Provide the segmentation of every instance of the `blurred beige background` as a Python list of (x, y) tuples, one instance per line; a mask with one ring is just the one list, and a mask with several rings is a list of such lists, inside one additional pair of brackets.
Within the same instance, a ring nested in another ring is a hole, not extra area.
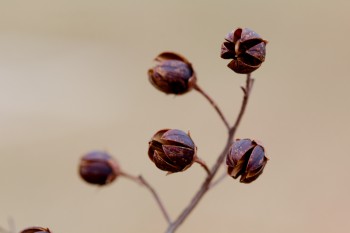
[(149, 84), (146, 73), (156, 55), (165, 50), (176, 51), (184, 55), (193, 63), (198, 75), (200, 85), (212, 95), (232, 122), (238, 112), (242, 94), (239, 86), (244, 83), (244, 77), (233, 73), (226, 67), (227, 61), (219, 58), (220, 46), (226, 34), (236, 26), (252, 28), (269, 41), (266, 62), (253, 74), (256, 80), (251, 100), (237, 136), (254, 138), (264, 141), (270, 160), (263, 175), (251, 185), (244, 185), (230, 178), (208, 193), (178, 232), (310, 233), (349, 232), (350, 199), (349, 171), (350, 157), (348, 146), (350, 110), (349, 106), (350, 0), (322, 1), (279, 1), (275, 0), (255, 1), (184, 1), (110, 1), (65, 0), (57, 1), (32, 0), (28, 1), (0, 0), (0, 226), (7, 228), (7, 218), (13, 218), (18, 230), (31, 225), (49, 226), (54, 233), (133, 232), (164, 232), (166, 225), (160, 212), (148, 191), (124, 178), (101, 190), (83, 183), (77, 175), (77, 165), (81, 155), (93, 149), (107, 150), (117, 157), (123, 168), (133, 174), (143, 174), (158, 190), (172, 216), (177, 216), (198, 188), (206, 173), (196, 164), (185, 173), (167, 176), (155, 168), (146, 155), (148, 139), (160, 128), (175, 128), (190, 130), (199, 150), (200, 156), (212, 165), (225, 142), (225, 129), (214, 111), (202, 96), (194, 92), (178, 97), (164, 95)]

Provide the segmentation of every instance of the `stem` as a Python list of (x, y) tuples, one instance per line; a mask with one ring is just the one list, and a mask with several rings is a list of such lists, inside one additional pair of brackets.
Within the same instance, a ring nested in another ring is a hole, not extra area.
[(153, 196), (159, 207), (168, 224), (171, 224), (171, 219), (167, 211), (166, 210), (164, 205), (161, 200), (159, 196), (153, 187), (140, 175), (137, 177), (134, 176), (123, 172), (122, 171), (120, 175), (121, 175), (143, 186), (149, 190)]
[(194, 163), (195, 162), (201, 165), (207, 173), (209, 175), (210, 175), (210, 171), (207, 165), (203, 160), (196, 156), (194, 159)]
[(196, 90), (206, 98), (216, 111), (222, 120), (228, 130), (230, 130), (230, 127), (228, 122), (220, 109), (213, 99), (196, 83), (193, 88)]
[(215, 186), (222, 182), (228, 175), (226, 171), (216, 180), (214, 181), (210, 184), (210, 189), (211, 189)]
[(160, 198), (152, 186), (140, 175), (139, 177), (138, 177), (144, 186), (149, 189), (150, 193), (151, 192), (160, 208), (163, 215), (168, 223), (169, 224), (171, 223), (171, 219), (165, 208), (165, 207), (162, 202)]
[[(184, 221), (194, 209), (205, 194), (210, 188), (212, 180), (223, 162), (225, 157), (228, 152), (237, 129), (240, 123), (246, 108), (251, 90), (253, 84), (253, 80), (250, 74), (247, 74), (246, 85), (243, 89), (244, 95), (242, 102), (241, 108), (234, 125), (232, 127), (228, 127), (229, 131), (227, 141), (225, 146), (223, 150), (217, 159), (216, 163), (213, 166), (210, 173), (207, 177), (202, 184), (200, 188), (187, 206), (173, 223), (169, 224), (168, 229), (167, 227), (166, 233), (173, 233)], [(218, 110), (217, 110), (220, 116), (222, 116)], [(223, 121), (226, 122), (228, 121)]]
[(12, 217), (9, 217), (8, 220), (9, 230), (6, 230), (4, 227), (3, 229), (0, 225), (0, 233), (16, 233), (16, 227), (14, 221)]

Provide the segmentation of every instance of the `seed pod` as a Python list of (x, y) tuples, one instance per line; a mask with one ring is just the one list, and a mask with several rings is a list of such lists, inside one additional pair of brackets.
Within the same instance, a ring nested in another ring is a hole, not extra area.
[(226, 59), (233, 59), (228, 65), (228, 67), (237, 73), (244, 74), (250, 73), (259, 68), (265, 59), (267, 41), (263, 39), (255, 32), (247, 28), (237, 28), (228, 34), (225, 39), (227, 41), (222, 44), (221, 49), (221, 58)]
[(174, 129), (164, 129), (159, 131), (154, 135), (149, 143), (149, 147), (148, 154), (149, 157), (159, 169), (173, 173), (183, 171), (192, 165), (195, 160), (196, 156), (196, 148), (194, 143), (189, 135), (184, 132), (180, 130)]
[(235, 179), (241, 175), (240, 182), (245, 183), (249, 183), (253, 181), (259, 177), (262, 173), (265, 166), (268, 160), (268, 159), (265, 155), (264, 147), (256, 142), (249, 139), (237, 139), (233, 144), (230, 149), (226, 159), (226, 162), (228, 166), (228, 174)]
[(196, 76), (191, 64), (187, 59), (180, 55), (175, 53), (169, 52), (163, 52), (154, 59), (159, 63), (157, 65), (148, 71), (149, 80), (154, 87), (163, 92), (167, 94), (183, 94), (191, 90), (196, 81)]
[(51, 232), (48, 228), (38, 227), (31, 227), (27, 228), (21, 231), (20, 233), (51, 233)]
[(108, 184), (115, 180), (118, 175), (120, 175), (120, 168), (118, 164), (115, 159), (106, 152), (98, 151), (93, 151), (88, 153), (82, 157), (80, 162), (79, 169), (80, 176), (87, 182), (91, 184), (99, 185), (103, 185)]

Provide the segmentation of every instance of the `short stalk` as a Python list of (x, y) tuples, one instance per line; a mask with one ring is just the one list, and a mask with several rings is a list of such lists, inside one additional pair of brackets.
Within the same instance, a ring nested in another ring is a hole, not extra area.
[(210, 174), (210, 170), (205, 162), (197, 156), (194, 158), (194, 162), (195, 162), (201, 165), (205, 171), (206, 171), (209, 176)]
[(196, 83), (193, 88), (205, 97), (216, 111), (225, 125), (228, 130), (230, 129), (230, 126), (227, 120), (222, 112), (218, 106), (212, 98)]
[(218, 180), (213, 181), (210, 185), (210, 189), (214, 188), (216, 186), (220, 183), (228, 176), (227, 171), (226, 171), (218, 178), (216, 179)]
[(120, 175), (133, 181), (143, 186), (149, 190), (153, 196), (159, 207), (162, 213), (168, 224), (171, 224), (172, 222), (170, 217), (164, 205), (159, 196), (153, 187), (140, 175), (136, 177), (136, 176), (131, 175), (124, 172), (120, 172), (122, 173)]

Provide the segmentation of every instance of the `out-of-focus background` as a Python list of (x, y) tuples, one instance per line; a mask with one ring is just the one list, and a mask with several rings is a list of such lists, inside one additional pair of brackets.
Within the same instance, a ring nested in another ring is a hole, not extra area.
[(350, 110), (349, 106), (350, 2), (346, 0), (324, 1), (313, 0), (279, 1), (275, 0), (255, 1), (184, 1), (127, 1), (45, 0), (19, 1), (0, 1), (0, 226), (8, 229), (7, 220), (12, 217), (18, 230), (31, 225), (49, 226), (55, 233), (62, 232), (163, 232), (167, 226), (149, 191), (123, 178), (107, 187), (99, 188), (85, 184), (77, 175), (77, 165), (81, 155), (93, 149), (107, 150), (117, 158), (124, 170), (136, 175), (141, 174), (158, 190), (172, 216), (177, 216), (198, 188), (206, 173), (196, 164), (183, 173), (166, 176), (151, 163), (146, 155), (148, 139), (160, 128), (189, 129), (199, 149), (199, 155), (211, 166), (225, 143), (226, 133), (222, 123), (204, 98), (194, 91), (182, 96), (168, 96), (154, 89), (148, 82), (147, 69), (154, 65), (153, 58), (164, 50), (176, 51), (187, 57), (193, 64), (198, 74), (199, 84), (214, 98), (232, 123), (237, 114), (242, 96), (240, 85), (244, 84), (244, 76), (235, 74), (225, 66), (230, 61), (219, 59), (220, 46), (226, 34), (237, 26), (252, 28), (269, 41), (266, 62), (253, 75), (256, 81), (247, 111), (236, 137), (259, 139), (264, 143), (270, 160), (263, 175), (249, 186), (228, 178), (207, 195), (178, 231), (182, 232), (309, 233), (349, 232), (350, 198), (349, 172), (350, 156), (348, 149)]

